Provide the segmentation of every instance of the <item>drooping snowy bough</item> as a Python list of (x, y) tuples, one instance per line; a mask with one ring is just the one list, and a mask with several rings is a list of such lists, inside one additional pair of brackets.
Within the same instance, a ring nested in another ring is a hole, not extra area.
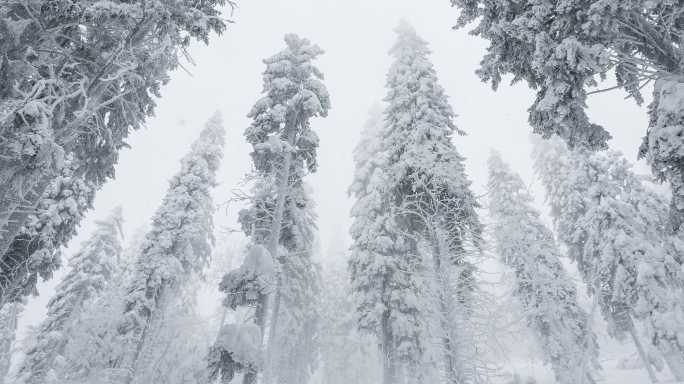
[[(54, 251), (73, 236), (76, 225), (90, 206), (93, 194), (109, 179), (113, 178), (119, 150), (127, 146), (126, 139), (130, 132), (141, 127), (154, 110), (161, 87), (169, 81), (169, 73), (178, 67), (192, 41), (208, 42), (210, 35), (223, 32), (227, 25), (219, 9), (224, 5), (233, 3), (229, 0), (151, 0), (143, 1), (105, 0), (64, 1), (48, 0), (7, 0), (0, 2), (0, 306), (32, 292), (38, 275), (46, 279), (59, 264), (59, 255)], [(65, 182), (78, 189), (76, 196), (63, 191)], [(62, 204), (73, 204), (69, 212), (58, 209)]]
[[(245, 324), (221, 324), (221, 330), (210, 350), (208, 356), (208, 375), (211, 380), (220, 379), (222, 383), (229, 383), (237, 373), (242, 373), (245, 381), (254, 380), (259, 371), (263, 369), (264, 360), (262, 344), (262, 330), (259, 326), (258, 321)], [(242, 265), (238, 268), (225, 274), (219, 286), (220, 290), (226, 294), (223, 304), (226, 308), (233, 310), (252, 307), (256, 309), (254, 319), (260, 319), (266, 317), (265, 306), (259, 305), (265, 301), (274, 281), (274, 261), (266, 249), (262, 246), (257, 244), (249, 247)]]
[(483, 81), (491, 82), (495, 89), (506, 75), (511, 75), (514, 83), (523, 80), (536, 92), (536, 99), (530, 108), (529, 120), (535, 132), (545, 137), (558, 134), (572, 147), (606, 148), (610, 134), (600, 126), (591, 122), (585, 111), (588, 95), (604, 90), (590, 90), (611, 71), (615, 73), (616, 88), (621, 88), (639, 104), (643, 101), (641, 90), (649, 82), (655, 82), (653, 101), (649, 109), (650, 123), (638, 155), (649, 162), (656, 177), (671, 184), (673, 192), (671, 224), (676, 230), (684, 220), (684, 109), (681, 102), (684, 97), (684, 59), (680, 36), (684, 33), (684, 15), (681, 2), (666, 0), (569, 0), (565, 1), (545, 0), (450, 0), (451, 4), (462, 11), (457, 26), (463, 27), (472, 22), (476, 24), (471, 33), (491, 42), (477, 72)]

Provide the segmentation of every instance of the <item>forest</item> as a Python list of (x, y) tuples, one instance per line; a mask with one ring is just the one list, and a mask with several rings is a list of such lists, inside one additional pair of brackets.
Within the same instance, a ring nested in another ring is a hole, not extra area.
[(0, 384), (609, 384), (684, 383), (684, 2), (672, 0), (444, 0), (422, 3), (409, 0), (293, 0), (288, 2), (225, 0), (0, 0)]

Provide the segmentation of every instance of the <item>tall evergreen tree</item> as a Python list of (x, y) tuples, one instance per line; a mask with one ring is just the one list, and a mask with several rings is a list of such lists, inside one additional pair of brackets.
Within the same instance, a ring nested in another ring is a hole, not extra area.
[(24, 360), (18, 372), (18, 379), (24, 384), (42, 384), (56, 381), (55, 370), (69, 340), (72, 329), (87, 304), (102, 293), (112, 281), (120, 267), (122, 248), (122, 210), (118, 206), (106, 220), (97, 222), (94, 232), (70, 261), (70, 270), (56, 288), (56, 292), (48, 304), (46, 318), (40, 326), (33, 345), (29, 346)]
[(139, 257), (134, 268), (132, 281), (125, 298), (123, 317), (117, 329), (123, 346), (120, 355), (112, 358), (112, 366), (117, 369), (122, 383), (129, 384), (134, 377), (138, 359), (146, 341), (147, 335), (155, 325), (155, 319), (175, 297), (189, 277), (202, 271), (209, 261), (213, 239), (213, 219), (214, 207), (210, 191), (216, 184), (216, 173), (222, 160), (225, 133), (220, 115), (216, 113), (207, 123), (189, 152), (181, 161), (181, 170), (171, 179), (169, 189), (153, 219), (151, 228), (147, 235)]
[[(316, 153), (319, 139), (311, 127), (310, 119), (317, 116), (326, 117), (330, 106), (329, 96), (323, 81), (323, 75), (312, 62), (324, 52), (308, 40), (289, 33), (285, 37), (286, 49), (265, 60), (263, 97), (258, 100), (248, 115), (253, 121), (244, 134), (253, 149), (251, 155), (254, 167), (252, 195), (248, 197), (249, 207), (241, 211), (239, 219), (244, 233), (250, 238), (252, 252), (267, 251), (273, 261), (274, 276), (260, 276), (260, 271), (246, 265), (226, 276), (222, 289), (227, 292), (234, 292), (244, 285), (252, 287), (256, 295), (237, 302), (232, 306), (255, 306), (254, 320), (260, 339), (268, 343), (262, 365), (252, 364), (244, 379), (247, 384), (256, 379), (257, 371), (263, 369), (266, 382), (284, 378), (275, 376), (284, 373), (274, 368), (284, 352), (282, 343), (290, 334), (305, 335), (309, 324), (306, 318), (297, 314), (308, 315), (302, 311), (314, 302), (316, 273), (311, 260), (311, 246), (315, 227), (312, 207), (303, 178), (317, 169)], [(232, 360), (227, 360), (225, 372), (232, 376)], [(222, 356), (229, 358), (232, 352), (224, 347)], [(230, 324), (225, 332), (233, 332), (235, 325)], [(267, 317), (270, 313), (266, 335)], [(306, 338), (296, 341), (303, 342)]]
[(648, 339), (663, 352), (665, 359), (678, 380), (684, 379), (684, 356), (681, 341), (675, 335), (682, 334), (682, 323), (673, 319), (682, 319), (681, 248), (681, 238), (668, 235), (666, 217), (667, 203), (654, 193), (646, 189), (631, 171), (630, 166), (619, 153), (593, 153), (582, 149), (571, 151), (564, 144), (554, 140), (538, 140), (535, 145), (535, 167), (547, 191), (547, 196), (560, 240), (567, 245), (569, 256), (575, 261), (589, 292), (595, 297), (612, 335), (618, 338), (628, 335), (633, 338), (645, 363), (646, 359), (635, 328), (635, 320), (645, 320), (649, 331)]
[[(467, 243), (478, 245), (482, 228), (475, 210), (479, 205), (470, 189), (470, 182), (465, 174), (464, 159), (457, 151), (452, 142), (454, 134), (465, 135), (464, 131), (458, 129), (453, 122), (455, 116), (428, 56), (430, 52), (427, 45), (405, 21), (396, 29), (398, 40), (390, 52), (394, 59), (387, 78), (387, 88), (384, 137), (388, 159), (387, 170), (390, 199), (395, 207), (400, 230), (407, 239), (410, 253), (419, 254), (417, 239), (427, 242), (431, 248), (432, 272), (436, 282), (437, 314), (443, 317), (440, 324), (444, 354), (444, 368), (447, 381), (453, 383), (465, 381), (463, 367), (459, 367), (457, 347), (458, 342), (451, 316), (457, 305), (468, 306), (467, 299), (471, 292), (473, 267), (465, 259)], [(453, 286), (459, 287), (455, 293)]]
[[(187, 1), (156, 0), (140, 2), (100, 0), (70, 1), (40, 0), (17, 1), (11, 0), (0, 3), (0, 192), (0, 257), (5, 264), (0, 271), (0, 281), (10, 283), (0, 285), (0, 305), (7, 301), (4, 297), (7, 290), (13, 295), (18, 287), (33, 286), (36, 272), (46, 277), (59, 266), (57, 262), (34, 254), (42, 249), (41, 242), (32, 241), (33, 252), (18, 252), (15, 246), (18, 239), (26, 243), (24, 231), (32, 215), (43, 215), (57, 185), (53, 181), (68, 174), (94, 191), (114, 176), (114, 166), (130, 132), (141, 127), (154, 110), (161, 87), (169, 81), (169, 73), (180, 65), (180, 61), (192, 41), (208, 42), (210, 34), (223, 32), (228, 24), (220, 16), (220, 8), (231, 0)], [(70, 223), (59, 233), (50, 236), (61, 238), (73, 236), (73, 227)], [(79, 205), (73, 214), (77, 221), (89, 205)]]
[(599, 367), (596, 337), (591, 328), (591, 320), (585, 311), (578, 305), (575, 284), (567, 275), (560, 261), (560, 254), (551, 231), (543, 224), (537, 211), (532, 207), (533, 199), (520, 177), (505, 164), (498, 153), (493, 152), (488, 160), (489, 172), (488, 190), (490, 215), (493, 222), (492, 233), (496, 243), (496, 250), (501, 261), (514, 271), (514, 294), (522, 305), (528, 325), (537, 338), (546, 362), (551, 365), (558, 383), (564, 384), (577, 383), (595, 383), (597, 378), (596, 372)]
[(655, 80), (653, 102), (649, 109), (650, 122), (639, 156), (646, 158), (658, 179), (669, 181), (673, 189), (672, 222), (676, 229), (684, 219), (684, 159), (682, 126), (684, 91), (684, 58), (681, 47), (682, 23), (681, 3), (665, 0), (572, 0), (560, 2), (553, 0), (526, 0), (513, 2), (504, 0), (451, 0), (451, 4), (462, 10), (458, 26), (477, 21), (472, 33), (491, 42), (477, 72), (484, 81), (491, 82), (495, 89), (506, 74), (513, 75), (513, 83), (523, 80), (537, 93), (536, 99), (530, 110), (529, 120), (535, 132), (547, 137), (557, 133), (572, 147), (578, 145), (593, 148), (605, 148), (610, 135), (599, 125), (591, 123), (586, 113), (586, 103), (590, 88), (598, 85), (598, 80), (614, 69), (617, 88), (621, 88), (639, 104), (643, 101), (641, 90), (646, 83)]
[(349, 264), (349, 271), (358, 327), (362, 332), (376, 335), (381, 351), (383, 366), (383, 384), (393, 384), (397, 382), (401, 359), (414, 358), (422, 354), (420, 311), (418, 304), (422, 285), (418, 278), (421, 267), (420, 260), (414, 255), (408, 255), (399, 236), (387, 196), (385, 166), (387, 160), (381, 146), (383, 127), (374, 125), (381, 120), (372, 114), (353, 155), (356, 165), (355, 177), (349, 192), (356, 200), (351, 212), (354, 220), (350, 231), (353, 239)]
[[(380, 133), (383, 140), (375, 139), (379, 148), (365, 148), (369, 153), (357, 153), (357, 179), (352, 191), (358, 199), (353, 215), (358, 217), (353, 233), (356, 248), (352, 278), (360, 282), (365, 270), (377, 272), (373, 265), (378, 261), (362, 260), (369, 257), (379, 259), (383, 246), (372, 245), (382, 232), (393, 232), (393, 247), (401, 247), (388, 252), (398, 262), (407, 264), (399, 267), (408, 273), (417, 273), (421, 267), (420, 243), (425, 241), (429, 245), (438, 307), (434, 312), (441, 317), (439, 333), (443, 349), (443, 367), (448, 381), (452, 383), (464, 380), (464, 371), (459, 365), (456, 348), (457, 339), (451, 316), (457, 306), (463, 304), (472, 283), (473, 267), (464, 258), (467, 244), (479, 244), (481, 227), (476, 211), (478, 205), (470, 189), (470, 182), (465, 174), (463, 159), (452, 144), (453, 134), (465, 134), (453, 124), (454, 114), (428, 58), (430, 52), (426, 44), (407, 23), (402, 22), (397, 29), (398, 40), (390, 52), (394, 59), (387, 78), (387, 107), (384, 112), (385, 124)], [(410, 316), (414, 317), (410, 336), (391, 335), (392, 339), (383, 340), (386, 356), (390, 350), (401, 354), (390, 357), (415, 366), (421, 363), (423, 348), (416, 336), (420, 333), (419, 321), (426, 321), (416, 306)], [(420, 284), (411, 277), (401, 277), (403, 289), (417, 289)], [(386, 343), (397, 343), (402, 337), (414, 345), (394, 351)], [(363, 240), (370, 230), (376, 239)], [(379, 226), (379, 217), (387, 217), (387, 222)], [(370, 291), (368, 287), (356, 286), (357, 291)], [(387, 324), (390, 328), (411, 329)], [(396, 274), (386, 270), (382, 273), (390, 276)]]

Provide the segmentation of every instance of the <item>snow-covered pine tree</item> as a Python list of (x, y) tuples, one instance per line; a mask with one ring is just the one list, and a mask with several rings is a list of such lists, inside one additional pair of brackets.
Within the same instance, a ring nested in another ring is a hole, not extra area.
[(418, 304), (422, 285), (418, 276), (421, 269), (421, 261), (414, 255), (408, 255), (398, 235), (386, 187), (385, 165), (387, 160), (382, 148), (383, 127), (381, 119), (372, 110), (354, 154), (355, 177), (348, 193), (356, 199), (351, 212), (353, 222), (350, 232), (353, 240), (349, 265), (349, 271), (357, 324), (360, 331), (374, 335), (381, 350), (383, 367), (383, 384), (393, 384), (397, 382), (400, 366), (400, 357), (422, 355), (420, 311)]
[(87, 304), (93, 299), (98, 297), (108, 286), (120, 267), (122, 248), (122, 225), (123, 219), (121, 207), (116, 207), (106, 219), (96, 222), (96, 228), (91, 236), (69, 262), (70, 269), (55, 290), (55, 294), (48, 303), (46, 319), (42, 322), (35, 336), (34, 344), (28, 346), (26, 354), (17, 374), (19, 382), (26, 384), (42, 384), (56, 381), (55, 370), (59, 369), (58, 365), (66, 345), (71, 339), (70, 332)]
[(86, 211), (91, 208), (95, 193), (95, 187), (87, 181), (75, 175), (75, 166), (70, 157), (62, 170), (62, 174), (54, 179), (38, 203), (35, 211), (27, 217), (27, 221), (4, 254), (0, 258), (2, 268), (0, 268), (0, 307), (9, 302), (20, 301), (29, 294), (36, 294), (36, 285), (39, 277), (46, 279), (50, 278), (53, 272), (61, 263), (61, 250), (74, 235)]
[(512, 74), (514, 83), (524, 79), (538, 95), (530, 110), (530, 122), (535, 132), (547, 137), (557, 133), (572, 147), (577, 145), (604, 149), (610, 136), (600, 125), (591, 123), (586, 113), (586, 103), (590, 87), (594, 87), (610, 71), (615, 70), (617, 88), (623, 88), (638, 104), (643, 101), (641, 90), (646, 83), (655, 80), (654, 99), (649, 109), (650, 124), (639, 155), (647, 159), (658, 179), (670, 181), (673, 189), (672, 220), (676, 229), (684, 219), (684, 142), (682, 138), (684, 110), (684, 69), (680, 38), (683, 33), (681, 3), (664, 0), (637, 0), (628, 2), (617, 0), (572, 0), (559, 3), (554, 0), (493, 1), (485, 0), (451, 0), (452, 5), (460, 8), (459, 27), (477, 21), (472, 33), (491, 42), (477, 72), (482, 79), (497, 87), (504, 75)]
[[(0, 255), (4, 255), (18, 236), (56, 178), (64, 175), (63, 167), (73, 166), (74, 176), (97, 191), (107, 179), (113, 178), (119, 150), (125, 146), (128, 133), (142, 126), (146, 118), (152, 114), (162, 86), (169, 81), (169, 73), (180, 65), (180, 61), (193, 40), (207, 42), (211, 34), (224, 32), (227, 22), (220, 16), (220, 8), (231, 0), (186, 1), (153, 0), (141, 2), (98, 0), (71, 1), (37, 0), (19, 1), (12, 0), (0, 2), (0, 100), (0, 245)], [(40, 270), (49, 272), (57, 267), (57, 263), (49, 262)], [(25, 264), (32, 255), (22, 255), (15, 263)], [(18, 279), (15, 284), (25, 284), (24, 279)]]
[[(470, 189), (470, 182), (465, 174), (464, 159), (457, 151), (452, 142), (454, 134), (464, 135), (453, 123), (454, 114), (429, 58), (428, 44), (417, 35), (413, 28), (403, 20), (396, 30), (398, 39), (390, 52), (394, 60), (387, 77), (387, 93), (382, 145), (386, 157), (384, 187), (398, 235), (402, 237), (407, 257), (422, 259), (419, 242), (429, 244), (432, 274), (435, 280), (436, 302), (434, 313), (441, 317), (438, 331), (443, 349), (443, 369), (447, 382), (455, 383), (467, 380), (457, 350), (458, 338), (452, 317), (453, 311), (465, 311), (472, 290), (473, 266), (465, 260), (467, 244), (479, 245), (481, 226), (476, 210), (479, 205)], [(421, 355), (406, 356), (406, 360), (415, 364), (421, 360)]]
[(21, 303), (13, 303), (0, 308), (0, 384), (9, 383), (8, 376), (11, 366), (12, 358), (15, 346), (16, 338), (16, 333), (18, 317), (22, 307)]
[(560, 261), (560, 254), (552, 233), (542, 222), (537, 211), (532, 207), (533, 199), (520, 177), (510, 169), (497, 152), (492, 152), (488, 161), (489, 172), (488, 191), (490, 217), (493, 223), (491, 231), (496, 244), (496, 249), (499, 259), (514, 272), (514, 295), (522, 305), (528, 325), (538, 340), (544, 359), (553, 369), (557, 382), (562, 384), (595, 383), (597, 378), (596, 372), (599, 368), (597, 339), (591, 328), (591, 320), (585, 311), (578, 305), (575, 284), (566, 273)]
[[(254, 362), (244, 381), (256, 379), (256, 371), (265, 368), (265, 381), (270, 382), (275, 376), (279, 351), (276, 345), (280, 339), (280, 314), (298, 310), (297, 306), (307, 304), (298, 301), (311, 297), (315, 274), (310, 260), (312, 232), (315, 228), (311, 204), (303, 179), (308, 174), (317, 170), (316, 152), (318, 145), (318, 137), (311, 127), (310, 119), (317, 116), (325, 117), (330, 107), (329, 95), (323, 81), (323, 75), (312, 62), (324, 52), (308, 40), (289, 33), (285, 37), (286, 49), (265, 60), (263, 97), (258, 100), (248, 115), (253, 120), (244, 135), (254, 150), (251, 154), (254, 166), (254, 185), (249, 207), (240, 212), (239, 220), (252, 245), (252, 252), (267, 251), (273, 261), (275, 276), (259, 276), (260, 271), (247, 268), (236, 275), (231, 274), (223, 286), (225, 292), (233, 292), (243, 284), (254, 284), (255, 296), (234, 304), (255, 306), (255, 324), (259, 330), (261, 340), (267, 340), (265, 367)], [(303, 318), (297, 319), (297, 324), (292, 324), (289, 317), (287, 327), (297, 327), (297, 334), (304, 334), (307, 325)], [(224, 347), (223, 356), (230, 357), (231, 351)], [(268, 312), (270, 316), (267, 336), (265, 332)], [(264, 285), (265, 277), (276, 279)], [(269, 301), (273, 304), (269, 311), (267, 307)]]
[(210, 191), (216, 184), (216, 173), (222, 160), (225, 134), (220, 114), (216, 113), (206, 124), (199, 137), (192, 145), (190, 152), (181, 161), (181, 170), (171, 179), (169, 188), (159, 208), (154, 216), (139, 257), (134, 268), (132, 281), (125, 299), (123, 316), (118, 327), (122, 348), (120, 355), (112, 358), (112, 367), (122, 383), (129, 384), (134, 377), (138, 358), (157, 315), (163, 312), (167, 304), (172, 301), (189, 277), (202, 271), (209, 261), (213, 239), (213, 221), (214, 207)]
[(559, 238), (567, 247), (569, 256), (575, 261), (590, 294), (594, 296), (613, 336), (619, 338), (629, 335), (634, 341), (644, 362), (648, 361), (639, 340), (634, 320), (644, 320), (649, 331), (648, 339), (662, 351), (671, 370), (679, 380), (684, 379), (684, 344), (676, 335), (683, 335), (682, 321), (674, 320), (683, 318), (681, 273), (681, 240), (664, 229), (668, 226), (664, 212), (668, 203), (653, 192), (646, 189), (632, 172), (626, 160), (618, 152), (596, 153), (583, 149), (569, 150), (565, 144), (556, 140), (539, 140), (535, 142), (534, 158), (536, 170), (545, 188)]

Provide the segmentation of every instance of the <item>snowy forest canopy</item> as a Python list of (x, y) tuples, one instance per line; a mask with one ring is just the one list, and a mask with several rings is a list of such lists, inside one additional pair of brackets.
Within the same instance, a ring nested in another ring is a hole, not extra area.
[[(684, 383), (684, 92), (683, 3), (663, 0), (451, 0), (428, 6), (405, 0), (366, 5), (351, 1), (347, 10), (327, 4), (253, 5), (227, 0), (1, 0), (0, 5), (0, 384), (69, 384), (513, 384)], [(597, 109), (619, 116), (630, 108), (642, 116), (641, 134), (613, 126)], [(520, 131), (492, 122), (513, 110), (522, 120)], [(334, 29), (356, 11), (366, 12), (348, 32)], [(272, 30), (278, 45), (258, 46)], [(414, 26), (422, 11), (434, 18)], [(628, 147), (612, 136), (641, 142)], [(470, 62), (466, 72), (449, 65)], [(237, 71), (244, 56), (249, 70)], [(392, 25), (380, 21), (386, 10)]]

